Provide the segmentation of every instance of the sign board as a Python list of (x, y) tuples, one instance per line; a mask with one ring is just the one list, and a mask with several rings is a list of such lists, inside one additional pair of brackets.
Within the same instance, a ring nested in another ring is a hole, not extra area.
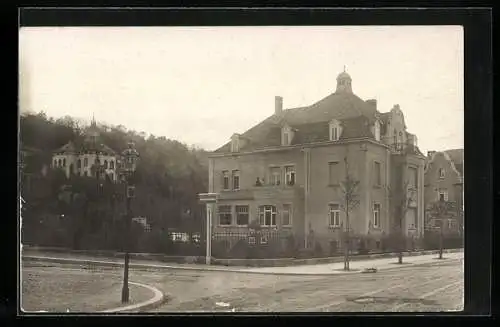
[(199, 193), (198, 196), (201, 203), (214, 203), (217, 201), (218, 195), (217, 193)]

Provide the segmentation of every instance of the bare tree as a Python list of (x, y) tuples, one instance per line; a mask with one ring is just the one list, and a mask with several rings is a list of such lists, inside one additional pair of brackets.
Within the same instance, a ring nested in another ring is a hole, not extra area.
[(455, 202), (447, 201), (440, 197), (439, 201), (432, 202), (427, 209), (430, 217), (431, 218), (440, 222), (439, 225), (439, 259), (443, 259), (443, 230), (444, 220), (452, 214), (452, 212), (456, 211), (456, 207)]
[(344, 180), (340, 182), (342, 193), (342, 204), (338, 207), (345, 213), (346, 217), (346, 222), (344, 232), (344, 240), (345, 244), (344, 251), (344, 270), (350, 270), (349, 266), (350, 238), (350, 221), (349, 214), (360, 204), (358, 192), (359, 181), (354, 178), (349, 172), (349, 167), (347, 157), (344, 157), (346, 175)]
[(403, 184), (402, 192), (398, 192), (394, 190), (388, 185), (386, 186), (387, 192), (387, 196), (389, 197), (393, 211), (394, 226), (396, 230), (398, 261), (399, 265), (403, 263), (403, 251), (405, 247), (405, 243), (406, 239), (405, 230), (404, 226), (405, 218), (410, 207), (411, 202), (411, 198), (409, 195), (409, 182), (405, 181)]

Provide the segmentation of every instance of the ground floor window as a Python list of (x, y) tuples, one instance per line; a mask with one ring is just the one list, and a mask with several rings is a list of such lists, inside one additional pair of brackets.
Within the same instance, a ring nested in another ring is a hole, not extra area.
[(339, 204), (330, 204), (329, 207), (329, 226), (332, 227), (340, 227), (340, 209)]
[(292, 225), (291, 219), (292, 217), (292, 210), (291, 204), (285, 204), (283, 205), (282, 218), (282, 226), (288, 226)]
[(231, 206), (225, 205), (223, 205), (218, 207), (219, 221), (219, 225), (231, 225), (232, 219), (231, 210)]
[(259, 215), (260, 225), (263, 226), (276, 226), (276, 217), (277, 211), (275, 206), (270, 205), (266, 205), (264, 206), (260, 206), (259, 209)]
[(237, 224), (238, 225), (248, 225), (249, 221), (249, 207), (246, 205), (239, 205), (241, 206), (236, 206)]
[(376, 203), (373, 206), (373, 226), (374, 228), (378, 228), (380, 223), (380, 204)]

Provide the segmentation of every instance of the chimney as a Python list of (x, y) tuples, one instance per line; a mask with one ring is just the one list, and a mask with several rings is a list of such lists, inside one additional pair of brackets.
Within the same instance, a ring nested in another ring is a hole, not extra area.
[(275, 96), (275, 115), (278, 115), (282, 113), (283, 109), (283, 98), (280, 96)]
[(428, 151), (427, 154), (428, 158), (431, 158), (434, 154), (436, 151)]
[(376, 110), (377, 108), (377, 100), (375, 99), (371, 99), (364, 101), (369, 105)]

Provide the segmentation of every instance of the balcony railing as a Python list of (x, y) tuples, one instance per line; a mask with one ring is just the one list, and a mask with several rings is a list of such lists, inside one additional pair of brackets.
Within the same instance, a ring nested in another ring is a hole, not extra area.
[(413, 143), (405, 142), (397, 142), (399, 143), (394, 143), (390, 145), (389, 146), (392, 152), (395, 153), (400, 154), (404, 154), (410, 152), (410, 153), (413, 152), (417, 151), (417, 145)]

